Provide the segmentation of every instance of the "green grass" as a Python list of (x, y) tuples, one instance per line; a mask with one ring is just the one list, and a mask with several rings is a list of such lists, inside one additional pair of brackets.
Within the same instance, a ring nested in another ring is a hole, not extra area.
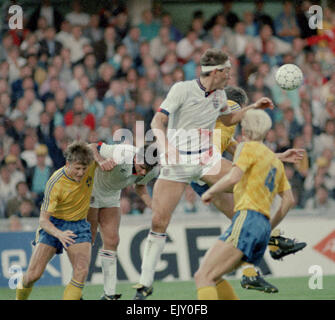
[[(238, 280), (229, 280), (241, 300), (335, 300), (335, 276), (323, 276), (323, 289), (317, 289), (313, 290), (309, 289), (308, 285), (309, 277), (277, 278), (265, 278), (279, 288), (279, 293), (273, 294), (268, 294), (252, 290), (242, 289)], [(149, 300), (196, 300), (195, 284), (191, 281), (185, 282), (179, 281), (177, 282), (154, 282), (154, 294), (147, 299)], [(30, 299), (35, 300), (58, 300), (62, 298), (64, 287), (60, 286), (40, 286), (33, 289)], [(98, 300), (103, 290), (101, 285), (87, 285), (84, 290), (84, 300)], [(135, 291), (132, 287), (132, 283), (118, 283), (117, 292), (122, 294), (122, 300), (132, 300)], [(15, 291), (7, 288), (0, 288), (0, 300), (15, 300)]]

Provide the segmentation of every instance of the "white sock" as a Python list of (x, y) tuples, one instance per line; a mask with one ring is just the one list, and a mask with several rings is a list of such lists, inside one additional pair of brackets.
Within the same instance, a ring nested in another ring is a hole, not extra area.
[(159, 233), (150, 231), (146, 241), (145, 245), (141, 270), (140, 284), (148, 287), (152, 285), (154, 278), (155, 270), (159, 260), (162, 252), (163, 252), (167, 236), (167, 233)]
[(104, 285), (104, 293), (107, 295), (114, 295), (116, 290), (117, 274), (117, 252), (115, 251), (102, 249), (98, 251), (101, 258), (102, 269), (103, 273)]

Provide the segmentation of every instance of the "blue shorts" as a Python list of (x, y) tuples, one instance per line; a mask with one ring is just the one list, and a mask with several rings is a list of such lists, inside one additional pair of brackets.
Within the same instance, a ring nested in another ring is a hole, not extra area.
[(269, 220), (265, 215), (253, 210), (243, 210), (236, 212), (232, 220), (232, 223), (222, 236), (219, 239), (226, 242), (232, 242), (235, 247), (239, 249), (244, 253), (242, 260), (258, 265), (263, 256), (269, 242), (271, 231), (271, 226)]
[(190, 184), (193, 190), (201, 197), (203, 193), (205, 193), (209, 188), (210, 187), (206, 184), (202, 185), (199, 185), (199, 184), (195, 182), (191, 182), (191, 184)]
[[(63, 231), (70, 230), (78, 237), (74, 237), (75, 243), (87, 242), (91, 243), (92, 237), (91, 235), (90, 224), (86, 219), (75, 221), (67, 221), (62, 219), (58, 219), (51, 216), (50, 220), (55, 226), (57, 228)], [(36, 233), (36, 237), (34, 241), (33, 240), (33, 245), (36, 245), (38, 243), (43, 243), (51, 246), (56, 248), (56, 254), (61, 254), (63, 251), (63, 246), (61, 242), (55, 237), (51, 235), (45, 231), (41, 228), (39, 228)]]

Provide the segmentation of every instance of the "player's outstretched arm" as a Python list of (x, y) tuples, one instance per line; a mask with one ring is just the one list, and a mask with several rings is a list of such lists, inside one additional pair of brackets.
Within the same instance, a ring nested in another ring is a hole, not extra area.
[(254, 103), (248, 106), (237, 111), (231, 112), (230, 114), (222, 115), (219, 118), (225, 126), (231, 126), (236, 124), (240, 122), (244, 116), (247, 111), (253, 109), (264, 109), (268, 108), (273, 109), (274, 105), (270, 98), (262, 97)]
[(94, 159), (97, 163), (103, 172), (104, 171), (110, 171), (117, 165), (115, 161), (111, 158), (106, 159), (100, 155), (99, 151), (98, 150), (98, 144), (96, 143), (92, 143), (88, 145), (91, 149), (93, 153)]
[(276, 153), (277, 158), (283, 162), (294, 163), (296, 163), (302, 160), (304, 156), (305, 150), (303, 149), (296, 149), (292, 148), (294, 149), (289, 149), (282, 153)]
[(134, 188), (137, 195), (140, 197), (147, 207), (151, 209), (152, 207), (152, 200), (147, 190), (147, 187), (144, 185), (135, 184)]
[(293, 206), (294, 208), (295, 202), (294, 197), (291, 189), (290, 189), (278, 194), (282, 197), (281, 207), (280, 205), (280, 207), (276, 213), (271, 217), (270, 222), (272, 229), (274, 229), (284, 218), (288, 212)]
[(42, 229), (51, 235), (59, 239), (59, 241), (60, 241), (66, 250), (67, 246), (75, 243), (75, 239), (73, 239), (77, 236), (70, 230), (62, 231), (56, 227), (55, 226), (50, 220), (51, 214), (45, 211), (41, 211), (40, 217), (39, 220), (39, 224)]
[(205, 204), (209, 204), (213, 199), (215, 195), (221, 192), (227, 192), (231, 191), (232, 187), (241, 180), (242, 177), (244, 173), (239, 167), (235, 166), (233, 166), (233, 167), (229, 172), (229, 173), (224, 176), (216, 183), (202, 195), (201, 199)]

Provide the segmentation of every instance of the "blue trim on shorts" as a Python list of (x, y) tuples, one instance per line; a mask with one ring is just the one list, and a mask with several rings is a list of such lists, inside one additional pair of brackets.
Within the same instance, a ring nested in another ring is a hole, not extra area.
[[(67, 221), (62, 219), (58, 219), (51, 216), (50, 220), (55, 226), (57, 228), (63, 231), (67, 230), (71, 230), (71, 231), (78, 236), (75, 238), (75, 244), (85, 242), (91, 243), (92, 239), (90, 224), (86, 219), (75, 221)], [(63, 246), (61, 242), (55, 237), (51, 235), (41, 228), (38, 228), (36, 238), (32, 245), (36, 245), (38, 243), (43, 243), (56, 248), (56, 254), (60, 254), (63, 253)]]
[(199, 184), (195, 182), (191, 182), (191, 184), (190, 184), (193, 190), (201, 197), (209, 188), (210, 187), (206, 184), (202, 185), (199, 185)]
[(232, 220), (232, 223), (229, 227), (219, 239), (226, 242), (230, 242), (244, 253), (242, 260), (255, 264), (259, 264), (267, 247), (270, 238), (271, 230), (270, 220), (264, 214), (251, 210), (242, 210), (236, 212)]

